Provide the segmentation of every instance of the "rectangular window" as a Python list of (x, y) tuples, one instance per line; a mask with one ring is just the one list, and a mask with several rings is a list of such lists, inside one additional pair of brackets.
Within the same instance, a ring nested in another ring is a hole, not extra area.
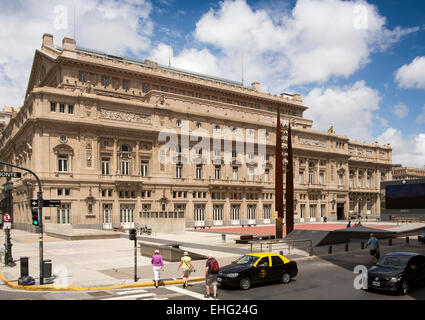
[(106, 76), (102, 76), (101, 79), (101, 85), (105, 88), (107, 88), (109, 84), (109, 78)]
[(339, 186), (342, 186), (343, 184), (343, 175), (341, 174), (339, 174), (338, 183)]
[(265, 182), (269, 182), (270, 171), (269, 169), (265, 169), (265, 173), (264, 180)]
[(238, 167), (233, 167), (232, 172), (232, 176), (233, 180), (236, 180), (234, 181), (238, 180)]
[(130, 164), (131, 164), (129, 160), (121, 160), (120, 165), (120, 171), (122, 175), (130, 175)]
[(141, 176), (144, 177), (148, 177), (149, 175), (149, 169), (148, 171), (149, 165), (149, 161), (147, 160), (142, 160), (141, 163)]
[(63, 194), (63, 189), (57, 189), (57, 196), (62, 196)]
[(101, 165), (101, 169), (102, 175), (109, 175), (110, 173), (110, 159), (108, 158), (102, 158)]
[(319, 184), (322, 185), (324, 184), (324, 175), (325, 174), (321, 173), (319, 175)]
[(309, 176), (309, 184), (314, 184), (314, 173), (311, 173), (310, 171)]
[(85, 83), (87, 78), (87, 76), (86, 72), (80, 71), (79, 74), (79, 80), (81, 83)]
[(248, 177), (249, 181), (253, 181), (254, 177), (254, 168), (248, 168)]
[(69, 104), (68, 107), (68, 114), (74, 114), (74, 105), (73, 104)]
[(304, 176), (303, 172), (300, 172), (299, 175), (299, 184), (304, 184)]
[(196, 168), (196, 179), (202, 179), (202, 165), (197, 165)]
[(177, 164), (176, 167), (176, 178), (181, 179), (182, 177), (182, 164)]
[(149, 84), (145, 83), (142, 83), (142, 91), (143, 93), (147, 93), (149, 90)]
[(51, 102), (50, 105), (50, 111), (52, 112), (56, 112), (56, 102)]
[(128, 91), (130, 89), (130, 85), (129, 80), (123, 80), (122, 83), (123, 90)]
[(215, 166), (215, 179), (218, 180), (220, 179), (221, 167), (222, 166)]
[(59, 112), (61, 113), (65, 113), (65, 104), (61, 103), (59, 106)]
[(61, 172), (68, 172), (68, 156), (66, 155), (59, 155), (58, 158), (58, 171)]

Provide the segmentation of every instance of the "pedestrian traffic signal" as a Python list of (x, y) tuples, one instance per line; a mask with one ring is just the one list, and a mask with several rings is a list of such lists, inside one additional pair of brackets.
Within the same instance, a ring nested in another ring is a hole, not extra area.
[(36, 208), (32, 208), (32, 225), (37, 226), (39, 226), (39, 216), (38, 209)]
[(136, 234), (137, 230), (135, 229), (130, 229), (129, 232), (129, 239), (132, 240), (136, 240)]

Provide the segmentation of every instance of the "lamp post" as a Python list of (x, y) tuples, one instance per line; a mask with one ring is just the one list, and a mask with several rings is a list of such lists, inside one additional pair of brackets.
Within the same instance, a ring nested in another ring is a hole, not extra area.
[[(11, 217), (11, 224), (13, 221), (13, 199), (12, 195), (13, 187), (13, 183), (10, 178), (6, 178), (8, 179), (4, 185), (5, 196), (6, 202), (7, 213), (9, 213)], [(5, 228), (5, 265), (8, 266), (13, 266), (16, 264), (13, 262), (12, 251), (12, 246), (10, 234), (10, 230), (9, 228)]]

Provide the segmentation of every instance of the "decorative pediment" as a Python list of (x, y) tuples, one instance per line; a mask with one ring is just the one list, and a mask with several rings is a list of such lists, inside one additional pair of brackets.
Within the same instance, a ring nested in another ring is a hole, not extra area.
[(56, 155), (61, 154), (68, 154), (72, 156), (74, 155), (74, 151), (73, 148), (66, 144), (59, 144), (53, 148), (53, 150)]

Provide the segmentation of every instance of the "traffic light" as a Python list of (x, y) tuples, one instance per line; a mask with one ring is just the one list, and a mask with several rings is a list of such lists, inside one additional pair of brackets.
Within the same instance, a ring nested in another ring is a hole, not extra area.
[(36, 208), (32, 208), (32, 225), (37, 226), (39, 226), (39, 218), (38, 209)]
[(137, 230), (135, 229), (130, 229), (129, 232), (129, 239), (132, 240), (136, 240), (136, 234)]

